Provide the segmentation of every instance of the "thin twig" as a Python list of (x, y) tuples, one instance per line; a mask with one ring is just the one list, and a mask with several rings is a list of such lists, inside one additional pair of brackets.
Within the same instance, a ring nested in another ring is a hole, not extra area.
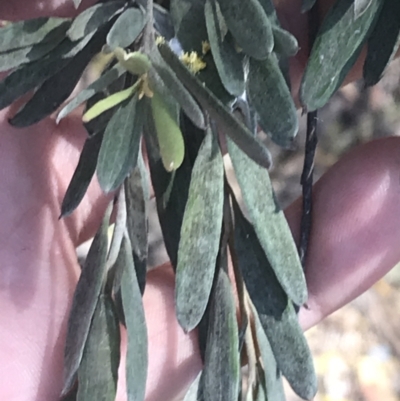
[[(305, 148), (305, 154), (301, 181), (303, 198), (299, 248), (298, 249), (300, 258), (303, 268), (305, 268), (305, 262), (308, 248), (312, 222), (312, 191), (313, 183), (314, 159), (318, 140), (317, 133), (317, 122), (318, 118), (317, 111), (307, 112), (307, 130)], [(317, 5), (316, 3), (308, 13), (309, 49), (310, 53), (317, 34), (319, 22), (319, 15)]]
[(313, 184), (314, 158), (318, 139), (317, 136), (317, 111), (307, 113), (307, 132), (305, 148), (305, 153), (303, 169), (301, 180), (303, 199), (301, 225), (301, 230), (299, 248), (299, 255), (304, 269), (311, 229), (312, 219), (312, 190)]

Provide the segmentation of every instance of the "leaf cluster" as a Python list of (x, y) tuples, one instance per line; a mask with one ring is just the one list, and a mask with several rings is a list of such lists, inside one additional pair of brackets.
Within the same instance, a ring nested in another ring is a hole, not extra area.
[[(296, 309), (308, 300), (302, 266), (288, 224), (275, 198), (268, 171), (271, 164), (270, 153), (257, 134), (258, 125), (278, 144), (289, 149), (298, 131), (298, 119), (290, 91), (287, 61), (299, 51), (296, 39), (281, 27), (271, 0), (171, 0), (167, 10), (149, 0), (116, 0), (99, 2), (72, 19), (41, 18), (13, 23), (0, 29), (0, 71), (10, 71), (0, 83), (0, 109), (5, 108), (24, 95), (33, 93), (9, 121), (15, 127), (28, 127), (57, 112), (57, 123), (84, 105), (82, 120), (88, 135), (62, 204), (60, 218), (71, 214), (79, 206), (95, 174), (104, 193), (114, 193), (116, 214), (110, 245), (108, 235), (113, 204), (109, 206), (90, 249), (76, 289), (69, 321), (65, 352), (64, 384), (61, 397), (79, 400), (115, 400), (120, 354), (120, 323), (126, 327), (128, 336), (126, 375), (128, 400), (144, 400), (147, 372), (147, 332), (141, 297), (145, 289), (148, 245), (147, 213), (150, 181), (154, 189), (157, 210), (168, 254), (176, 274), (176, 317), (185, 332), (197, 328), (204, 368), (185, 396), (185, 401), (235, 401), (239, 399), (280, 401), (285, 399), (281, 380), (284, 375), (296, 393), (304, 399), (313, 399), (317, 386), (311, 355), (297, 320)], [(301, 85), (300, 99), (305, 111), (320, 109), (338, 88), (357, 59), (364, 44), (369, 43), (363, 72), (366, 85), (376, 84), (398, 47), (400, 26), (398, 0), (337, 0), (320, 26)], [(99, 53), (110, 60), (97, 79), (71, 98), (72, 91), (91, 62)], [(230, 157), (241, 192), (235, 194), (227, 177), (224, 157)], [(248, 360), (247, 393), (242, 394), (241, 360)], [(314, 0), (303, 0), (303, 11), (313, 8)], [(149, 172), (142, 151), (146, 150)]]

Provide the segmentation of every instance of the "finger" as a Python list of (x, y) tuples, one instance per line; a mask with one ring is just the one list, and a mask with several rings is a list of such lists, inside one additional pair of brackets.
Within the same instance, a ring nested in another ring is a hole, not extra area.
[[(352, 151), (342, 159), (315, 185), (313, 197), (313, 222), (306, 266), (306, 275), (309, 292), (308, 309), (302, 307), (299, 317), (304, 330), (309, 328), (368, 289), (400, 260), (400, 167), (400, 138), (393, 137), (373, 141)], [(287, 210), (286, 214), (296, 238), (299, 227), (301, 202), (297, 201)]]

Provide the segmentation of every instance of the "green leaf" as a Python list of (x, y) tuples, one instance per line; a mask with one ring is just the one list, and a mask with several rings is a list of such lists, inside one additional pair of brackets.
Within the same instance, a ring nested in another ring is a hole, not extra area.
[(368, 49), (366, 58), (364, 63), (363, 72), (364, 82), (366, 86), (371, 86), (376, 84), (381, 78), (386, 67), (395, 55), (400, 43), (400, 2), (397, 0), (385, 0), (383, 7), (376, 24), (368, 40)]
[(315, 40), (312, 50), (302, 81), (300, 89), (300, 100), (305, 110), (309, 111), (313, 111), (324, 106), (338, 87), (341, 85), (345, 77), (340, 73), (367, 38), (370, 31), (374, 24), (384, 0), (374, 0), (364, 13), (355, 20), (354, 0), (338, 0), (329, 11), (322, 24)]
[(212, 53), (219, 75), (224, 86), (229, 93), (235, 96), (241, 96), (245, 90), (244, 71), (243, 65), (244, 61), (243, 54), (239, 53), (235, 48), (235, 44), (232, 35), (222, 28), (225, 23), (218, 4), (215, 0), (207, 0), (205, 6), (205, 14), (207, 30)]
[(73, 0), (75, 8), (77, 9), (80, 5), (82, 1), (83, 0)]
[(107, 43), (112, 50), (118, 47), (125, 48), (129, 47), (137, 38), (142, 31), (146, 23), (147, 19), (145, 13), (139, 8), (129, 8), (120, 15), (114, 24), (109, 33), (107, 37)]
[(298, 131), (298, 120), (295, 106), (290, 92), (283, 75), (279, 67), (275, 54), (271, 54), (267, 59), (261, 61), (250, 59), (249, 75), (248, 80), (248, 93), (249, 99), (252, 105), (256, 110), (259, 116), (259, 122), (262, 129), (269, 134), (274, 142), (284, 147), (290, 147), (291, 144)]
[(67, 65), (43, 83), (28, 102), (24, 105), (10, 121), (10, 124), (17, 127), (27, 127), (40, 121), (54, 112), (71, 94), (82, 75), (86, 67), (96, 53), (100, 50), (104, 40), (105, 32), (100, 30), (90, 41)]
[(106, 401), (114, 401), (116, 395), (119, 363), (120, 359), (120, 336), (118, 320), (115, 313), (112, 299), (105, 295), (101, 295), (98, 301), (92, 320), (81, 362), (78, 372), (79, 385), (78, 386), (77, 401), (97, 400)]
[(136, 165), (140, 146), (140, 142), (144, 118), (144, 101), (138, 101), (138, 96), (136, 93), (132, 98), (125, 101), (115, 113), (107, 125), (99, 155), (97, 167), (97, 176), (101, 187), (105, 193), (116, 190), (122, 183)]
[(264, 59), (272, 52), (274, 44), (271, 23), (258, 0), (249, 0), (245, 1), (239, 0), (217, 0), (220, 6), (221, 12), (225, 19), (228, 28), (234, 37), (237, 43), (243, 50), (248, 55), (256, 59)]
[(126, 368), (126, 379), (127, 397), (128, 401), (144, 401), (147, 376), (148, 356), (147, 331), (140, 289), (138, 283), (132, 257), (132, 249), (128, 239), (124, 237), (119, 258), (123, 259), (124, 268), (121, 283), (121, 293), (128, 338), (127, 343)]
[(267, 259), (251, 224), (245, 219), (236, 201), (233, 198), (235, 218), (235, 251), (246, 287), (252, 301), (258, 313), (260, 321), (269, 341), (279, 369), (286, 378), (293, 389), (301, 398), (310, 400), (314, 397), (317, 390), (317, 383), (311, 355), (308, 346), (298, 322), (297, 316), (292, 304), (289, 300), (279, 283), (274, 272)]
[(8, 52), (14, 50), (54, 41), (55, 37), (61, 37), (64, 35), (71, 23), (70, 19), (62, 18), (49, 18), (41, 17), (39, 18), (23, 21), (14, 22), (0, 29), (0, 53)]
[(64, 357), (64, 383), (61, 395), (66, 395), (69, 391), (74, 383), (77, 371), (80, 364), (87, 339), (91, 322), (97, 303), (105, 276), (106, 259), (108, 243), (107, 234), (110, 217), (112, 209), (111, 204), (106, 212), (100, 227), (92, 243), (75, 290), (70, 314), (68, 324)]
[(138, 283), (142, 294), (143, 294), (145, 287), (147, 268), (148, 240), (148, 229), (147, 204), (149, 199), (148, 174), (141, 153), (139, 153), (138, 161), (137, 165), (130, 175), (125, 181), (126, 203), (127, 211), (127, 229), (132, 247), (135, 266)]
[(95, 81), (84, 89), (75, 97), (68, 103), (64, 106), (57, 116), (56, 122), (59, 123), (59, 121), (65, 117), (78, 107), (97, 93), (103, 90), (113, 82), (122, 76), (127, 71), (118, 64), (113, 67), (107, 71)]
[(196, 101), (177, 77), (176, 75), (166, 63), (160, 55), (156, 48), (150, 55), (152, 65), (166, 87), (185, 113), (198, 128), (205, 129), (205, 121), (203, 112)]
[(104, 135), (100, 133), (97, 135), (86, 139), (84, 146), (80, 155), (79, 161), (68, 187), (62, 203), (60, 218), (70, 215), (78, 206), (82, 200), (94, 175), (101, 144)]
[(221, 268), (218, 275), (210, 309), (210, 318), (208, 336), (203, 375), (202, 387), (205, 401), (226, 401), (237, 400), (239, 396), (240, 370), (240, 363), (238, 330), (235, 301), (233, 297), (230, 281), (226, 272)]
[(254, 326), (255, 324), (257, 342), (261, 357), (264, 372), (263, 376), (265, 387), (260, 389), (264, 394), (264, 398), (260, 395), (256, 400), (263, 401), (267, 400), (276, 401), (285, 401), (285, 396), (281, 373), (280, 373), (269, 341), (262, 326), (256, 309), (253, 307)]
[(77, 16), (68, 30), (67, 35), (73, 41), (78, 40), (94, 32), (123, 10), (125, 1), (112, 1), (106, 3), (102, 2), (88, 8)]
[(224, 184), (223, 176), (224, 172), (223, 162), (218, 143), (211, 130), (209, 130), (200, 149), (193, 168), (188, 198), (183, 219), (178, 254), (178, 263), (176, 273), (176, 312), (178, 321), (185, 331), (190, 331), (197, 326), (205, 311), (211, 291), (219, 247), (222, 223)]
[(296, 305), (303, 305), (307, 299), (307, 290), (305, 278), (294, 240), (288, 224), (283, 212), (277, 203), (269, 176), (268, 171), (260, 167), (245, 155), (232, 141), (228, 140), (228, 150), (247, 210), (261, 245), (279, 281), (287, 295)]
[(290, 57), (296, 55), (299, 49), (298, 43), (296, 38), (292, 34), (276, 25), (272, 25), (272, 29), (274, 38), (274, 52), (281, 56)]
[(160, 93), (156, 90), (151, 100), (151, 108), (152, 116), (156, 130), (160, 154), (165, 169), (169, 172), (177, 170), (181, 165), (184, 159), (185, 150), (183, 136), (179, 126), (179, 107), (173, 98), (167, 93)]
[(218, 124), (221, 129), (251, 158), (259, 164), (267, 168), (271, 165), (270, 155), (267, 149), (257, 137), (253, 136), (251, 132), (233, 116), (219, 100), (186, 68), (168, 46), (163, 44), (159, 46), (160, 53), (181, 81), (198, 101), (202, 107), (208, 111), (210, 115)]

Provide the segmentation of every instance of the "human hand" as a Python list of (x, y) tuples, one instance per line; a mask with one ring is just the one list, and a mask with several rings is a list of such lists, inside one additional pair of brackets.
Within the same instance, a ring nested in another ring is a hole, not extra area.
[[(0, 358), (2, 365), (0, 380), (0, 398), (12, 401), (54, 401), (58, 399), (62, 383), (63, 355), (68, 312), (79, 272), (74, 248), (95, 233), (108, 200), (100, 192), (97, 183), (93, 182), (84, 201), (73, 215), (63, 220), (58, 220), (61, 201), (74, 170), (86, 134), (77, 115), (57, 125), (50, 118), (28, 129), (13, 129), (6, 121), (18, 105), (0, 113), (0, 263)], [(307, 329), (364, 291), (400, 260), (400, 207), (399, 196), (400, 138), (389, 138), (370, 143), (351, 152), (338, 163), (314, 186), (314, 220), (307, 262), (307, 280), (310, 296), (307, 310), (301, 309), (299, 316), (303, 328)], [(144, 302), (149, 334), (149, 378), (147, 388), (147, 401), (172, 400), (182, 393), (201, 368), (195, 332), (185, 335), (176, 322), (174, 311), (174, 283), (171, 266), (165, 265), (149, 273)], [(3, 0), (0, 4), (0, 18), (7, 20), (31, 18), (41, 15), (72, 15), (72, 0)], [(296, 238), (299, 225), (301, 204), (297, 201), (285, 211)], [(294, 31), (305, 33), (305, 20), (291, 7), (285, 18)], [(292, 78), (298, 81), (305, 62), (304, 53), (293, 63)], [(124, 367), (121, 363), (118, 400), (124, 400)], [(290, 8), (287, 0), (279, 5), (282, 12)]]

